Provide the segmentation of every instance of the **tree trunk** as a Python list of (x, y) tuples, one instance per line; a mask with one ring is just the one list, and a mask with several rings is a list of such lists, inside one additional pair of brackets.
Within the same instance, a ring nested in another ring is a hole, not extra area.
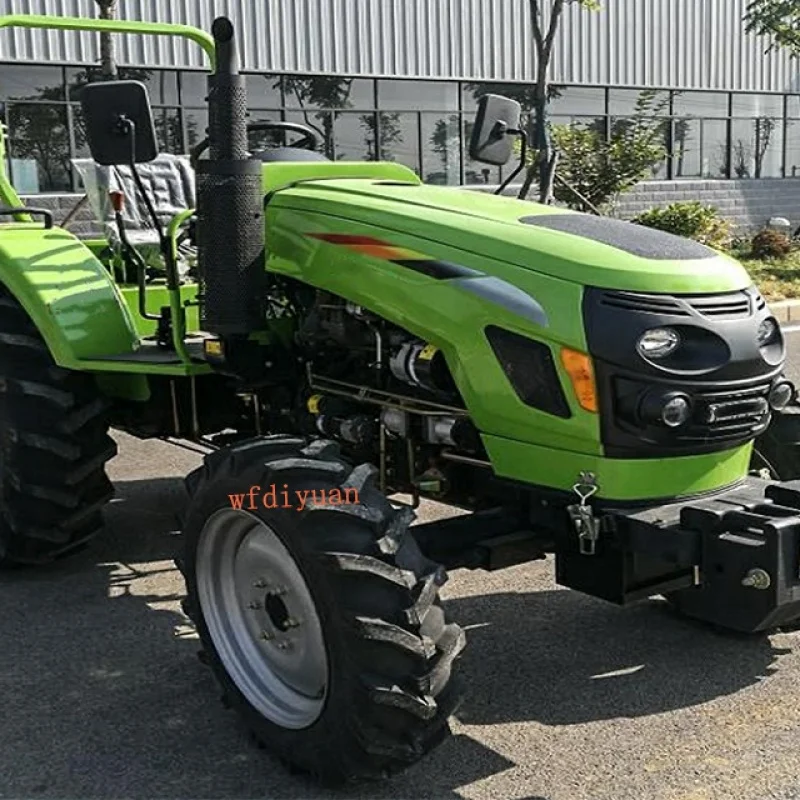
[[(101, 74), (105, 80), (116, 80), (118, 76), (118, 72), (115, 55), (115, 47), (112, 33), (108, 32), (100, 32)], [(96, 0), (99, 7), (99, 19), (113, 20), (115, 16), (117, 0)]]

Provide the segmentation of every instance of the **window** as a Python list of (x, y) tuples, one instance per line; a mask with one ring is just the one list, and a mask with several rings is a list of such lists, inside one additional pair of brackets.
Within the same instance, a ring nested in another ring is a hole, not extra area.
[(477, 107), (480, 97), (486, 94), (499, 94), (515, 100), (521, 104), (524, 113), (529, 113), (534, 104), (534, 84), (473, 83), (462, 84), (462, 110), (474, 112)]
[(378, 107), (382, 110), (389, 110), (458, 111), (458, 83), (420, 80), (416, 81), (402, 80), (378, 80)]
[(182, 106), (196, 106), (200, 107), (206, 105), (207, 89), (207, 73), (198, 71), (185, 71), (180, 73), (180, 94)]
[(420, 163), (419, 140), (420, 135), (419, 120), (419, 115), (415, 113), (384, 112), (379, 114), (381, 159), (400, 163), (406, 165), (420, 175)]
[(734, 94), (732, 101), (732, 116), (737, 117), (783, 117), (783, 96), (758, 94)]
[(673, 92), (673, 115), (681, 117), (720, 117), (725, 118), (729, 116), (729, 97), (727, 93), (704, 92), (687, 92)]
[[(248, 130), (248, 148), (252, 153), (276, 147), (284, 147), (300, 139), (300, 134), (293, 132), (286, 132), (270, 128), (262, 130)], [(259, 123), (281, 122), (283, 114), (279, 109), (269, 110), (265, 109), (251, 112), (248, 122), (252, 125)]]
[(732, 124), (732, 177), (747, 178), (781, 177), (782, 172), (782, 157), (783, 137), (782, 120), (768, 117), (761, 117), (756, 119), (744, 120), (734, 120)]
[(421, 116), (423, 153), (423, 180), (432, 184), (455, 185), (460, 184), (460, 118), (458, 114), (423, 113)]
[(207, 135), (208, 121), (208, 113), (206, 109), (183, 109), (183, 117), (185, 133), (186, 149), (190, 148), (197, 144)]
[(786, 143), (786, 177), (800, 177), (800, 120), (787, 122)]
[(12, 175), (20, 192), (62, 192), (71, 190), (71, 173), (69, 131), (65, 104), (60, 105), (41, 103), (32, 104), (14, 103), (7, 106), (7, 117), (10, 131), (9, 152)]
[(310, 127), (317, 135), (319, 142), (319, 151), (331, 159), (335, 159), (334, 138), (334, 127), (333, 112), (317, 111), (303, 112), (291, 111), (285, 113), (286, 121), (297, 123)]
[(247, 74), (245, 78), (248, 106), (250, 108), (281, 108), (284, 104), (281, 85), (281, 76), (273, 74), (264, 73), (260, 74)]
[(580, 87), (553, 87), (556, 94), (550, 101), (551, 113), (561, 115), (580, 116), (605, 115), (605, 90)]
[(62, 69), (58, 67), (37, 66), (31, 65), (19, 66), (0, 64), (0, 99), (5, 100), (23, 100), (64, 101), (64, 79)]
[[(146, 85), (151, 103), (155, 105), (178, 105), (178, 75), (175, 71), (135, 67), (120, 67), (118, 71), (119, 79), (140, 81)], [(101, 79), (101, 68), (93, 64), (82, 68), (68, 68), (66, 72), (67, 88), (70, 100), (78, 100), (80, 95), (80, 89), (88, 83)]]
[(374, 108), (374, 93), (372, 80), (335, 76), (283, 76), (284, 103), (287, 109), (370, 109)]
[(355, 112), (336, 112), (334, 120), (334, 132), (335, 154), (336, 160), (360, 161), (375, 159), (375, 115)]
[(729, 157), (728, 132), (729, 123), (725, 120), (707, 120), (701, 120), (702, 142), (702, 155), (701, 168), (703, 177), (715, 179), (723, 179), (728, 177), (729, 167)]
[(627, 90), (611, 89), (609, 92), (609, 109), (610, 113), (616, 116), (630, 116), (634, 114), (641, 96), (641, 91), (637, 90)]
[(159, 108), (153, 108), (153, 114), (158, 146), (162, 152), (174, 154), (182, 153), (184, 149), (182, 125), (180, 115), (177, 109)]
[(695, 119), (677, 118), (672, 121), (672, 170), (674, 178), (695, 178), (703, 175), (702, 162), (702, 151), (701, 146), (703, 121)]

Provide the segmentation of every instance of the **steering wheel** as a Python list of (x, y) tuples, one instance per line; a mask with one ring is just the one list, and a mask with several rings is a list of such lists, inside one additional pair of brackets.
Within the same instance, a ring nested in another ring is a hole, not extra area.
[[(296, 133), (301, 136), (294, 144), (286, 146), (295, 147), (299, 149), (317, 150), (320, 143), (319, 135), (311, 128), (301, 123), (262, 121), (247, 124), (247, 133), (259, 131), (279, 131)], [(190, 163), (195, 166), (200, 157), (207, 149), (210, 143), (210, 137), (206, 137), (190, 150)]]

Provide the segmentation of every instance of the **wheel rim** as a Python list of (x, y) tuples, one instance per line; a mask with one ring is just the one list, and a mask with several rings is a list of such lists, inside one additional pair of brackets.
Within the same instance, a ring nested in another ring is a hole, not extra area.
[(205, 623), (219, 657), (232, 680), (251, 705), (270, 721), (285, 728), (306, 728), (318, 718), (324, 705), (328, 682), (328, 663), (322, 628), (312, 596), (295, 560), (272, 529), (256, 516), (234, 509), (221, 509), (209, 517), (200, 536), (197, 554), (197, 590)]

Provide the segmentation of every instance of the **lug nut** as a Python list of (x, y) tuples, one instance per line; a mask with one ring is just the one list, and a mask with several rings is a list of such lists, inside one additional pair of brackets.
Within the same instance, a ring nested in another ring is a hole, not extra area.
[(750, 570), (742, 580), (741, 585), (747, 588), (751, 588), (759, 590), (767, 590), (771, 585), (771, 576), (764, 570), (759, 568), (755, 568)]
[(259, 579), (253, 583), (253, 588), (263, 589), (267, 588), (268, 585), (266, 581), (262, 578), (263, 579)]
[(287, 591), (286, 587), (279, 586), (271, 589), (267, 592), (268, 596), (279, 597), (286, 595)]
[(258, 602), (254, 601), (248, 604), (248, 609), (253, 610), (257, 610), (261, 609), (261, 606)]
[(288, 617), (285, 621), (285, 626), (289, 629), (298, 627), (302, 624), (302, 620), (291, 617)]
[(260, 635), (261, 640), (264, 641), (269, 641), (275, 638), (273, 634), (265, 630), (263, 630)]

